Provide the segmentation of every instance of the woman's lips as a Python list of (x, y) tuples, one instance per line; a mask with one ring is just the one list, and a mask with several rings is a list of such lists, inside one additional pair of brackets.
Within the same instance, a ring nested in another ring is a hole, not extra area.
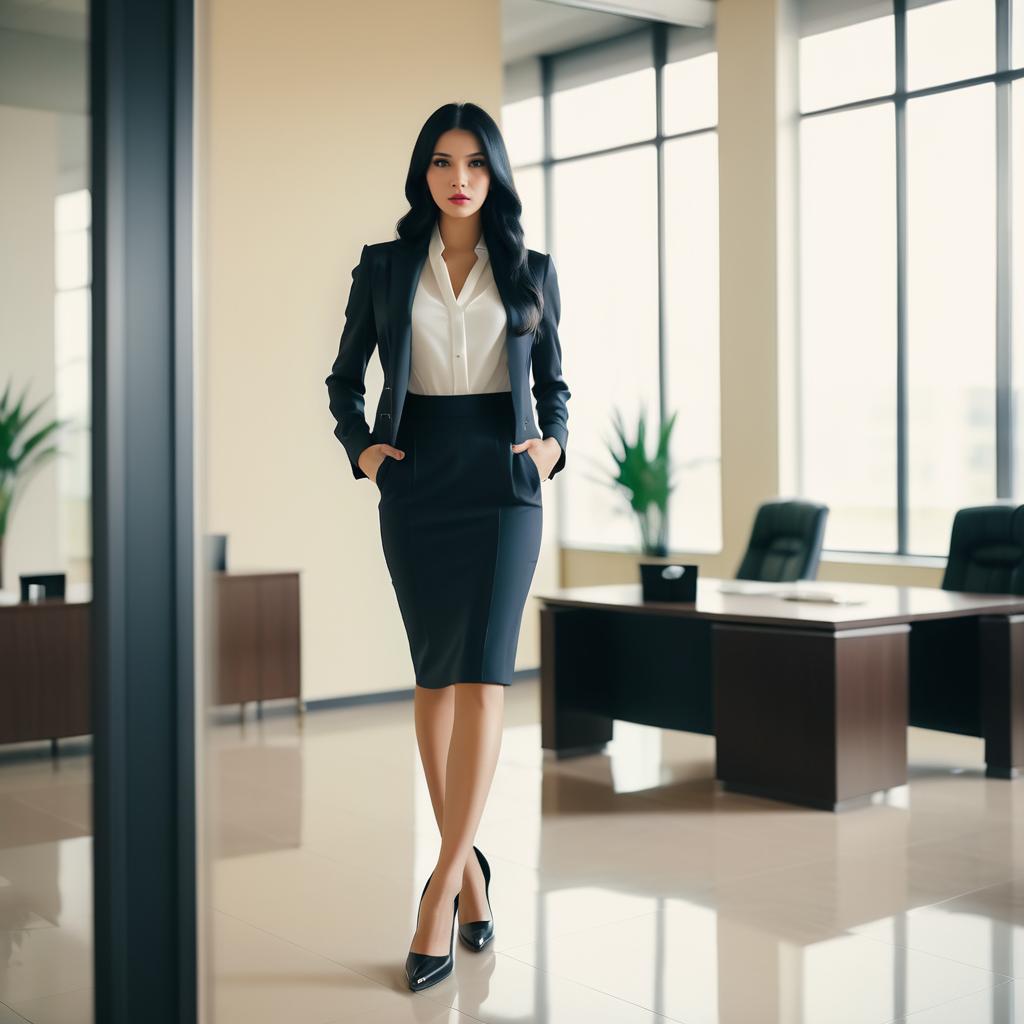
[(462, 196), (452, 196), (454, 197), (449, 197), (449, 201), (460, 204), (472, 201), (468, 197)]

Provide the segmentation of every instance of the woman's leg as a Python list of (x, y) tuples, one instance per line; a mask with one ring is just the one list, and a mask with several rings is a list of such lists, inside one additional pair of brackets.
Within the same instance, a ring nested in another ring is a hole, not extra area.
[[(490, 683), (459, 683), (445, 689), (454, 689), (454, 711), (451, 739), (446, 762), (441, 817), (442, 842), (437, 864), (421, 905), (419, 923), (410, 946), (411, 951), (431, 955), (444, 955), (448, 952), (452, 927), (451, 906), (463, 883), (463, 873), (472, 854), (472, 845), (490, 788), (500, 749), (503, 724), (504, 686)], [(424, 721), (428, 726), (444, 720), (442, 713), (431, 714), (428, 697), (424, 703)], [(428, 741), (420, 741), (421, 756), (425, 745), (432, 765), (437, 763), (436, 745)], [(464, 921), (487, 919), (486, 909), (466, 916), (460, 915)], [(431, 790), (436, 815), (437, 803)]]
[(454, 718), (454, 685), (438, 689), (416, 686), (414, 692), (414, 718), (417, 742), (422, 766), (439, 831), (442, 827), (445, 783), (445, 770), (452, 733)]
[[(438, 829), (443, 834), (445, 775), (454, 721), (456, 685), (435, 689), (417, 686), (414, 692), (414, 720), (419, 753)], [(485, 880), (478, 860), (470, 848), (463, 870), (458, 916), (461, 922), (488, 920), (490, 916), (486, 897)]]

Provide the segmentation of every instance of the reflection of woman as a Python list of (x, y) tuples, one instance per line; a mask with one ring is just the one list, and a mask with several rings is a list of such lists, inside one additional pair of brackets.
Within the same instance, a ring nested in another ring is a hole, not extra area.
[[(365, 246), (353, 278), (337, 359), (327, 380), (331, 410), (355, 477), (372, 476), (378, 488), (381, 541), (409, 642), (416, 678), (414, 715), (418, 747), (441, 836), (440, 855), (423, 891), (405, 968), (413, 991), (427, 988), (451, 974), (455, 919), (464, 945), (481, 950), (494, 935), (489, 898), (490, 865), (473, 843), (493, 776), (501, 740), (504, 688), (512, 678), (521, 618), (538, 557), (542, 530), (541, 483), (565, 466), (568, 388), (562, 376), (558, 331), (560, 300), (552, 258), (524, 247), (519, 202), (500, 130), (485, 110), (468, 103), (445, 105), (430, 115), (415, 144), (405, 190), (412, 209), (398, 223), (398, 240)], [(372, 432), (363, 415), (364, 370), (375, 345), (379, 345), (385, 380)], [(541, 430), (534, 424), (531, 389)]]

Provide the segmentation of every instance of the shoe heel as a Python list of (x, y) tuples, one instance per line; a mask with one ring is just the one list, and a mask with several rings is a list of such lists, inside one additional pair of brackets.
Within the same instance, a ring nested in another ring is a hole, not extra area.
[(486, 921), (478, 921), (466, 923), (459, 923), (459, 933), (460, 941), (468, 948), (475, 952), (481, 951), (494, 937), (494, 922), (489, 897), (489, 885), (491, 877), (491, 872), (489, 864), (480, 850), (474, 845), (473, 850), (479, 863), (485, 879), (485, 893), (491, 918)]

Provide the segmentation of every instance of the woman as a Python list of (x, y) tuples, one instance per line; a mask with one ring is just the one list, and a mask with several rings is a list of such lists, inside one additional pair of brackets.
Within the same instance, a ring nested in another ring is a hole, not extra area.
[[(424, 887), (405, 969), (410, 989), (425, 990), (451, 974), (455, 919), (466, 947), (481, 950), (495, 935), (489, 900), (490, 865), (473, 843), (495, 769), (502, 731), (504, 687), (511, 683), (522, 615), (538, 557), (542, 531), (541, 483), (565, 467), (568, 388), (561, 374), (558, 280), (550, 256), (526, 248), (508, 156), (498, 127), (484, 109), (466, 102), (442, 106), (428, 118), (416, 141), (404, 190), (411, 208), (397, 225), (397, 240), (365, 246), (353, 276), (337, 358), (326, 381), (336, 428), (356, 478), (371, 477), (377, 485), (382, 547), (396, 593), (415, 670), (414, 717), (418, 747), (441, 837), (439, 857)], [(365, 368), (376, 345), (385, 374), (372, 431), (364, 418)]]

